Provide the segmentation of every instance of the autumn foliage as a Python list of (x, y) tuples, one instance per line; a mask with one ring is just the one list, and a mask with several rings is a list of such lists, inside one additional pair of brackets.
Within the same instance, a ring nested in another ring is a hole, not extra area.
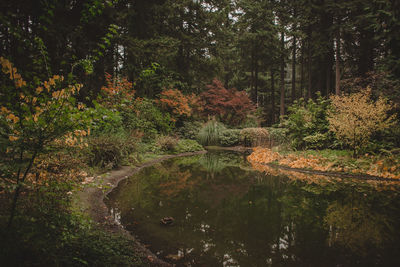
[(15, 212), (18, 197), (23, 187), (27, 187), (29, 182), (35, 181), (36, 184), (45, 184), (49, 176), (49, 172), (42, 168), (45, 164), (45, 158), (40, 156), (48, 152), (50, 145), (53, 149), (57, 142), (61, 142), (67, 145), (75, 145), (82, 142), (82, 137), (88, 135), (86, 119), (82, 112), (84, 105), (76, 102), (74, 97), (80, 90), (82, 85), (78, 84), (72, 85), (65, 84), (63, 76), (56, 75), (41, 83), (34, 90), (32, 84), (26, 82), (9, 60), (0, 56), (1, 71), (10, 78), (1, 85), (3, 91), (0, 108), (0, 129), (1, 133), (0, 140), (0, 162), (2, 166), (0, 192), (14, 192), (13, 204), (8, 226), (10, 226)]
[(102, 91), (105, 96), (104, 100), (102, 102), (105, 106), (110, 107), (120, 104), (124, 101), (126, 102), (130, 102), (134, 100), (135, 91), (133, 88), (133, 83), (128, 81), (126, 78), (113, 78), (111, 74), (105, 73), (106, 85), (101, 88)]
[(166, 89), (161, 92), (159, 101), (158, 102), (163, 109), (168, 111), (172, 114), (179, 117), (183, 115), (190, 116), (192, 112), (192, 110), (190, 106), (190, 101), (191, 99), (183, 94), (180, 90), (176, 89)]
[(366, 89), (354, 94), (340, 96), (336, 95), (331, 96), (332, 105), (333, 109), (328, 114), (328, 120), (330, 124), (330, 130), (335, 133), (336, 137), (353, 148), (355, 155), (363, 148), (367, 145), (372, 134), (390, 127), (394, 124), (395, 115), (389, 116), (388, 113), (393, 107), (388, 101), (380, 97), (377, 101), (371, 100), (371, 90), (368, 88)]
[(218, 117), (220, 121), (230, 125), (237, 125), (246, 118), (249, 113), (255, 109), (255, 106), (250, 99), (247, 94), (243, 91), (238, 91), (234, 88), (230, 89), (226, 89), (220, 81), (216, 79), (214, 79), (211, 85), (207, 85), (207, 91), (203, 92), (200, 96), (204, 103), (204, 109), (203, 113), (206, 115), (210, 115)]
[(249, 162), (259, 170), (267, 169), (265, 164), (270, 164), (272, 163), (296, 169), (306, 169), (325, 172), (340, 172), (356, 174), (367, 174), (373, 176), (395, 179), (400, 179), (400, 163), (393, 159), (389, 162), (385, 162), (384, 160), (366, 155), (364, 161), (368, 160), (371, 162), (362, 168), (355, 168), (350, 165), (345, 164), (345, 159), (341, 159), (336, 162), (320, 155), (301, 155), (291, 154), (283, 155), (268, 148), (256, 147), (251, 155), (248, 156)]

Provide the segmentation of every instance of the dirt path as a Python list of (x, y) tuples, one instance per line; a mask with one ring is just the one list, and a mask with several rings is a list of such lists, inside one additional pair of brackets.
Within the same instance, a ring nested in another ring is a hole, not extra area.
[[(133, 248), (142, 259), (145, 262), (152, 266), (173, 266), (165, 262), (160, 259), (154, 254), (140, 243), (126, 230), (120, 225), (116, 223), (110, 215), (104, 201), (104, 197), (118, 185), (120, 181), (129, 177), (138, 172), (142, 169), (170, 158), (180, 157), (206, 153), (206, 151), (201, 151), (199, 152), (192, 152), (175, 155), (167, 155), (144, 163), (137, 167), (125, 166), (106, 174), (105, 176), (96, 180), (96, 186), (87, 187), (83, 190), (76, 193), (76, 206), (89, 216), (96, 223), (103, 229), (109, 232), (122, 234), (134, 242)], [(106, 192), (103, 188), (109, 188)]]

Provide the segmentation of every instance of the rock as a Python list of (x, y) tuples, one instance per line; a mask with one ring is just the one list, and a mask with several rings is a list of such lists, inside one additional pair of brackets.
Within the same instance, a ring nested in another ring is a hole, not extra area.
[(172, 217), (165, 217), (161, 219), (160, 222), (162, 225), (172, 225), (174, 221), (174, 218)]

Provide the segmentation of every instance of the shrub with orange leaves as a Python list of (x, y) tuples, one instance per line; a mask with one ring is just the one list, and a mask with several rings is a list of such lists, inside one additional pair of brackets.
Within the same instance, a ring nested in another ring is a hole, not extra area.
[(168, 90), (163, 90), (160, 95), (160, 99), (158, 101), (161, 107), (176, 116), (181, 116), (183, 115), (190, 116), (192, 111), (189, 105), (189, 98), (184, 95), (183, 95), (181, 91), (177, 89), (166, 89)]
[(112, 75), (108, 73), (105, 73), (106, 85), (101, 88), (105, 98), (98, 102), (100, 102), (104, 105), (110, 108), (118, 106), (124, 103), (131, 103), (134, 99), (135, 90), (133, 88), (133, 83), (129, 81), (125, 78), (112, 77)]
[(15, 194), (13, 208), (9, 222), (11, 224), (15, 210), (15, 204), (22, 189), (26, 185), (27, 177), (32, 174), (31, 170), (35, 167), (37, 157), (47, 152), (50, 144), (55, 140), (69, 133), (71, 137), (76, 135), (81, 136), (83, 132), (75, 131), (88, 128), (85, 115), (81, 110), (84, 104), (76, 103), (74, 96), (83, 86), (79, 84), (69, 85), (65, 84), (62, 76), (56, 75), (41, 83), (35, 90), (31, 90), (31, 85), (24, 81), (11, 62), (0, 56), (1, 71), (8, 76), (10, 82), (1, 84), (2, 94), (0, 100), (0, 162), (3, 167), (0, 177), (4, 180), (11, 181), (15, 184), (9, 187), (4, 183), (0, 191), (8, 189)]

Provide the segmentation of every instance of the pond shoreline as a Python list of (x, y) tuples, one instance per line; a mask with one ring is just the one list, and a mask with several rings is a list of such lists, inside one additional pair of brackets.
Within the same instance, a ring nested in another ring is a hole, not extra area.
[(386, 181), (399, 181), (399, 179), (391, 178), (387, 178), (378, 176), (374, 176), (367, 174), (350, 174), (341, 172), (325, 171), (321, 171), (308, 169), (300, 168), (294, 168), (287, 166), (274, 163), (256, 163), (258, 164), (265, 165), (271, 167), (285, 170), (298, 172), (303, 173), (314, 174), (318, 175), (331, 176), (341, 178), (352, 178), (362, 180)]
[[(77, 206), (86, 214), (103, 230), (107, 232), (122, 235), (133, 241), (133, 250), (142, 258), (143, 262), (147, 263), (151, 266), (174, 266), (160, 259), (135, 238), (131, 233), (123, 228), (120, 224), (116, 223), (114, 219), (110, 215), (106, 206), (104, 200), (108, 193), (118, 186), (119, 182), (135, 174), (144, 168), (158, 163), (168, 159), (179, 157), (189, 156), (207, 153), (207, 151), (198, 151), (196, 152), (190, 152), (173, 155), (166, 155), (159, 158), (148, 161), (134, 167), (126, 166), (121, 167), (108, 173), (97, 182), (97, 186), (93, 186), (87, 187), (76, 193), (77, 197)], [(108, 187), (111, 188), (104, 190), (102, 189)]]

